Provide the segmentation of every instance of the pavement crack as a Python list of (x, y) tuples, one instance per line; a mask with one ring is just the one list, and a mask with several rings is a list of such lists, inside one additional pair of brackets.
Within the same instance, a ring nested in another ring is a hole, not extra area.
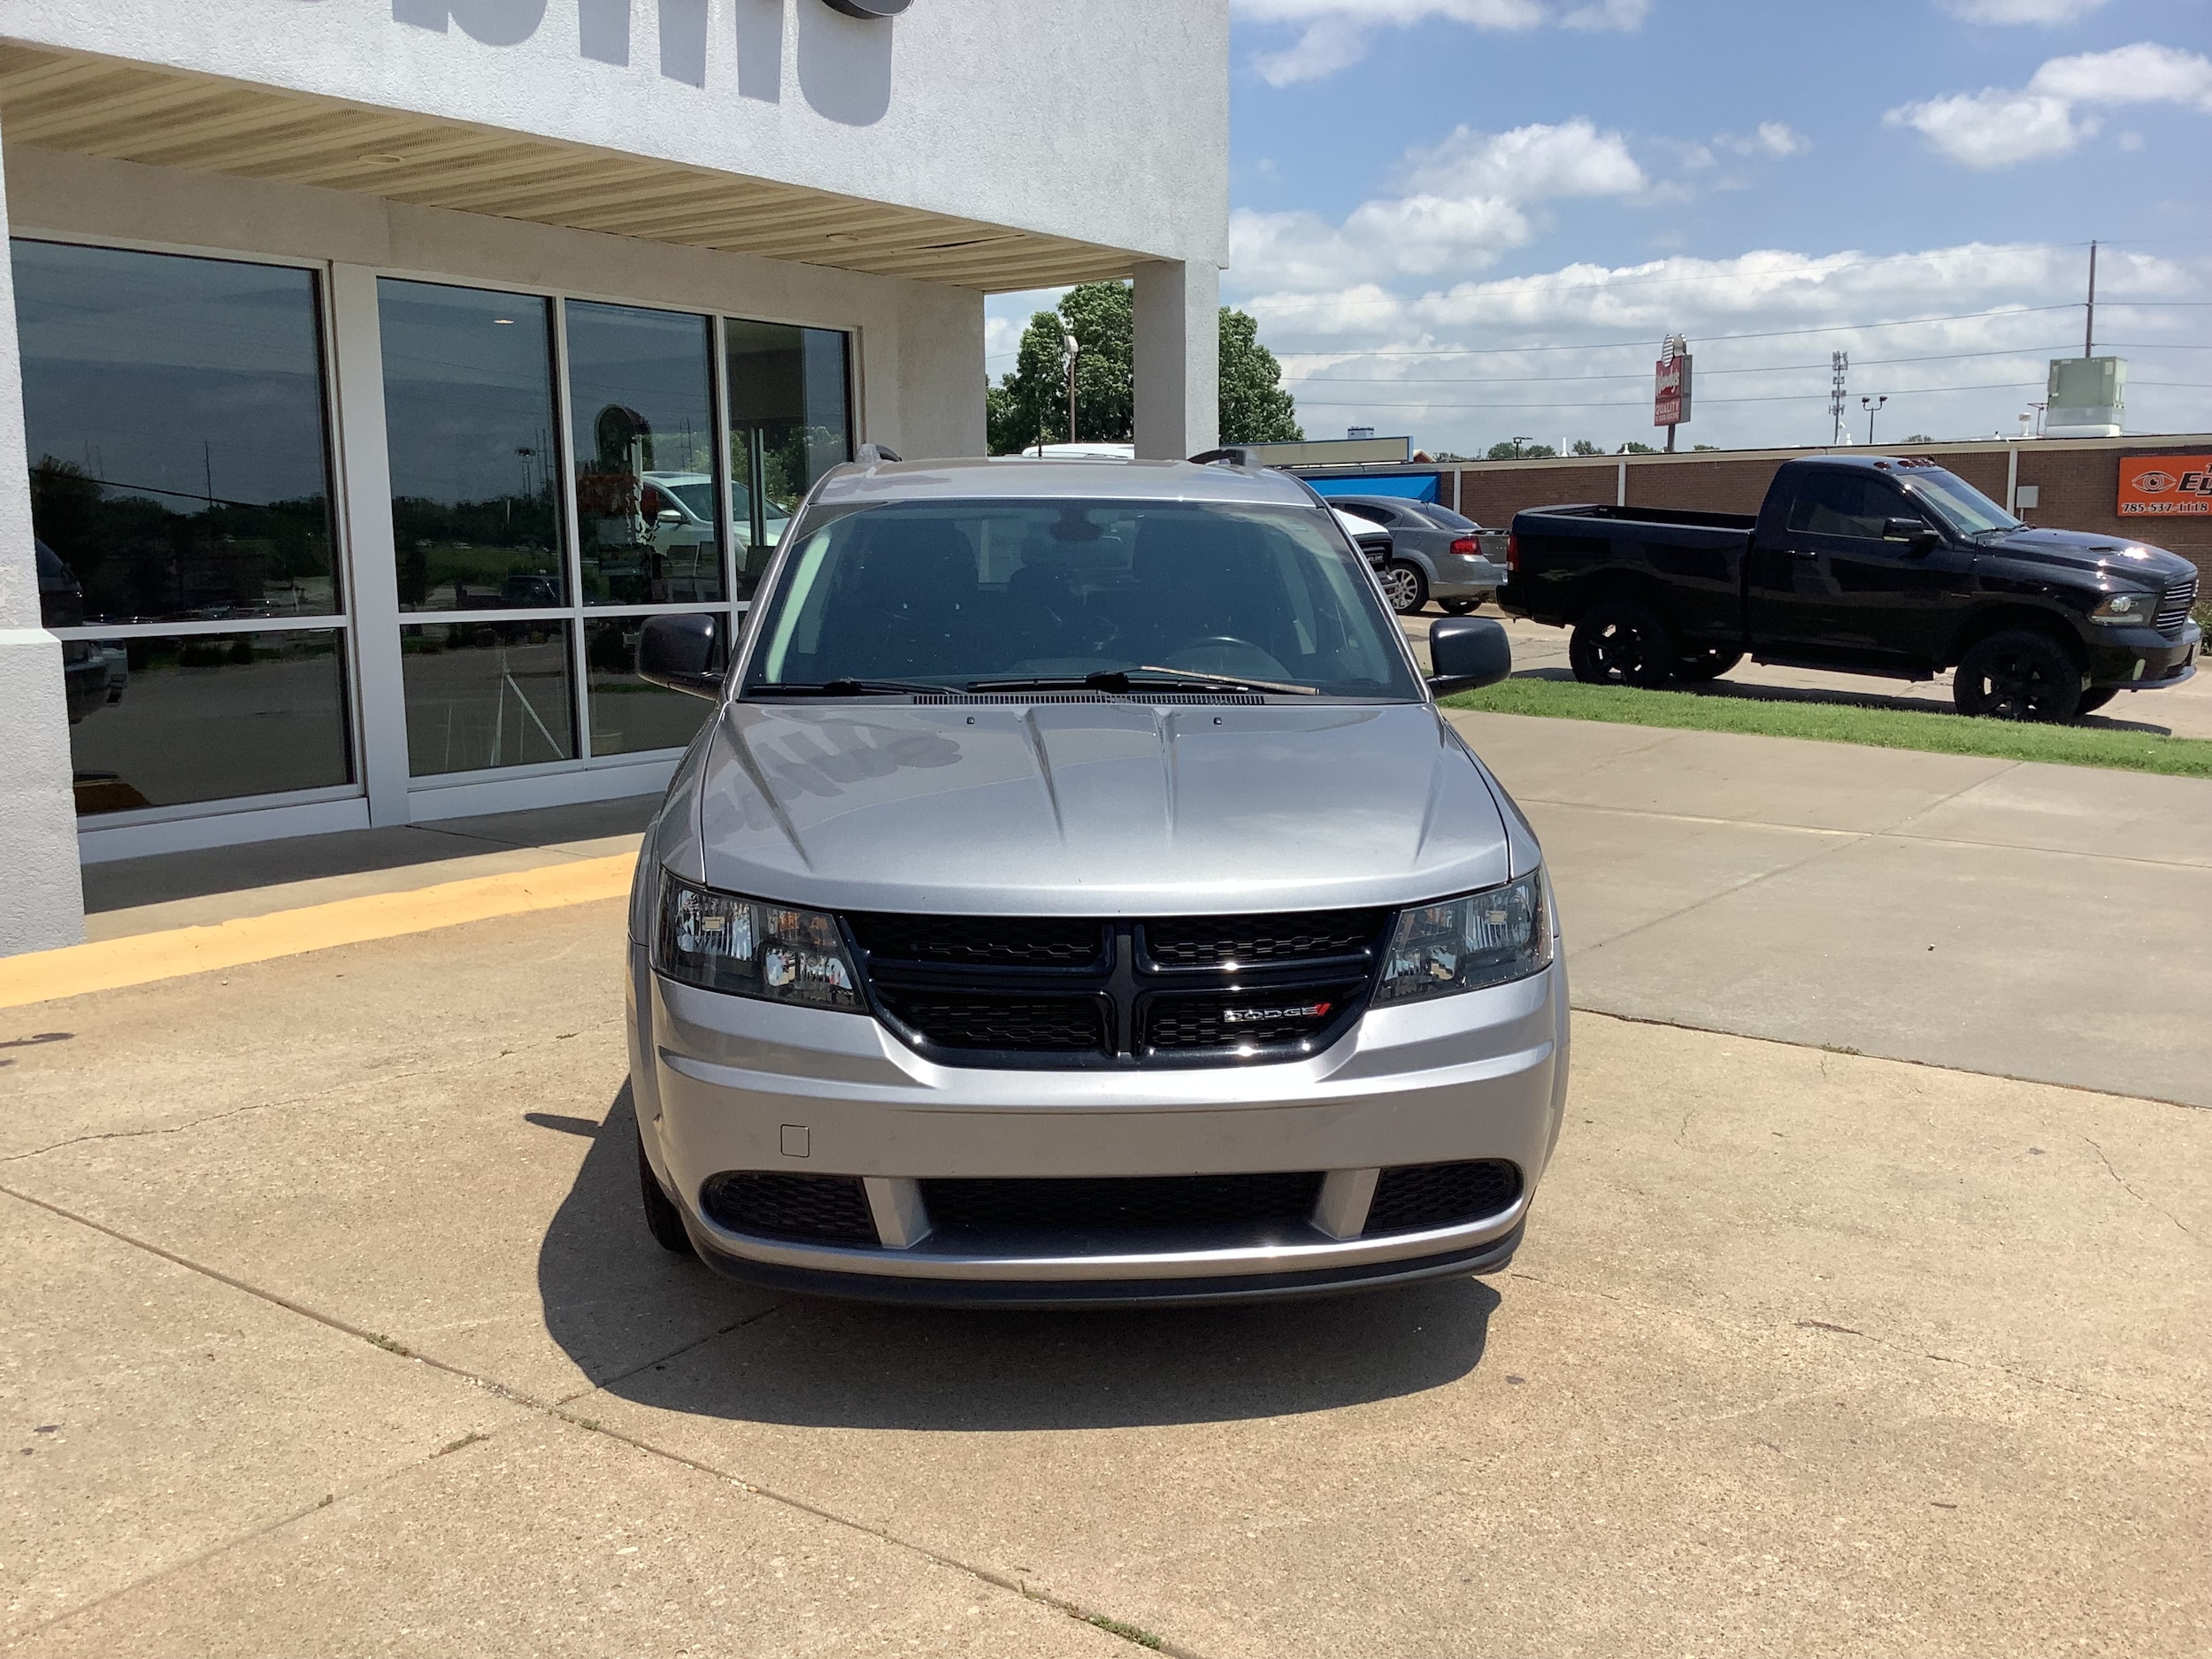
[(2122, 1176), (2098, 1142), (2085, 1135), (2082, 1139), (2097, 1155), (2113, 1180), (2139, 1202), (2161, 1214), (2181, 1232), (2193, 1239), (2196, 1235), (2192, 1228)]
[(572, 1394), (561, 1396), (552, 1403), (557, 1409), (571, 1402), (610, 1389), (655, 1367), (669, 1363), (738, 1330), (742, 1329), (792, 1305), (788, 1301), (780, 1301), (685, 1342), (670, 1350), (651, 1356), (622, 1371), (594, 1382)]
[(275, 1101), (250, 1102), (177, 1124), (76, 1135), (41, 1147), (0, 1157), (0, 1165), (33, 1159), (71, 1147), (104, 1141), (131, 1140), (181, 1133), (249, 1112), (284, 1109), (323, 1098), (327, 1091)]

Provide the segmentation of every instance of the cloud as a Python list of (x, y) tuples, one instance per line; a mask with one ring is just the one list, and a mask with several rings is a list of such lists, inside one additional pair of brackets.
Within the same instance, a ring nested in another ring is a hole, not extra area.
[(1232, 0), (1236, 14), (1253, 23), (1294, 28), (1298, 32), (1287, 45), (1256, 53), (1250, 63), (1260, 77), (1277, 87), (1323, 79), (1360, 60), (1371, 34), (1379, 27), (1405, 27), (1434, 19), (1487, 31), (1525, 32), (1555, 23), (1571, 29), (1632, 31), (1641, 27), (1651, 0)]
[(2049, 27), (2079, 20), (2108, 4), (2110, 0), (1947, 0), (1946, 10), (1968, 21), (2000, 25), (2033, 25)]
[(1985, 88), (1977, 93), (1947, 95), (1887, 111), (1885, 124), (1914, 127), (1947, 157), (1970, 167), (1992, 169), (2069, 152), (2101, 130), (2101, 118), (2080, 106), (2169, 102), (2212, 113), (2212, 58), (2147, 42), (2105, 51), (2050, 59), (2039, 69), (2024, 89)]
[(1435, 144), (1410, 149), (1399, 165), (1397, 179), (1406, 188), (1463, 196), (1495, 196), (1525, 202), (1551, 197), (1623, 195), (1642, 188), (1646, 177), (1618, 133), (1599, 131), (1589, 120), (1578, 119), (1557, 125), (1532, 125), (1498, 134), (1478, 133), (1463, 125)]

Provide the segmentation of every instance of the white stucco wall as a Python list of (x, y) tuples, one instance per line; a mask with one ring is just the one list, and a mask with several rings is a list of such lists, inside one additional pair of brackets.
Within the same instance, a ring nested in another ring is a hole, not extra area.
[(1224, 263), (1226, 255), (1227, 0), (919, 0), (893, 21), (854, 20), (818, 0), (0, 0), (0, 36), (526, 132), (1103, 243), (1164, 259)]

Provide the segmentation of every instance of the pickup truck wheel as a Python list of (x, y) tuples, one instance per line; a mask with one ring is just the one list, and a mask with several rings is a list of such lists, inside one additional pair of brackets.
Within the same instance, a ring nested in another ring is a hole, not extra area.
[(2083, 692), (2077, 704), (2076, 712), (2077, 716), (2092, 712), (2107, 705), (2116, 696), (2118, 687), (2101, 687)]
[(1417, 565), (1400, 560), (1392, 560), (1382, 566), (1379, 574), (1383, 591), (1394, 611), (1400, 615), (1414, 614), (1422, 610), (1429, 596), (1425, 577)]
[(1438, 603), (1443, 611), (1453, 616), (1463, 616), (1470, 614), (1480, 607), (1482, 601), (1481, 596), (1440, 599)]
[(1677, 660), (1674, 672), (1683, 681), (1701, 682), (1713, 680), (1727, 673), (1741, 661), (1743, 653), (1740, 650), (1714, 648), (1686, 653)]
[(641, 1137), (637, 1147), (642, 1204), (648, 1229), (659, 1246), (673, 1254), (695, 1258), (695, 1252), (686, 1231), (679, 1210), (664, 1191), (649, 1161)]
[(1954, 698), (1957, 710), (1965, 715), (2023, 721), (2061, 722), (2071, 719), (2079, 708), (2082, 696), (2080, 670), (2066, 649), (2046, 634), (2018, 628), (1996, 633), (1975, 643), (1964, 654), (1955, 674)]
[(1634, 601), (1609, 601), (1591, 608), (1576, 625), (1570, 641), (1570, 662), (1577, 679), (1584, 683), (1633, 686), (1647, 688), (1663, 687), (1675, 672), (1679, 655), (1668, 624), (1655, 611)]

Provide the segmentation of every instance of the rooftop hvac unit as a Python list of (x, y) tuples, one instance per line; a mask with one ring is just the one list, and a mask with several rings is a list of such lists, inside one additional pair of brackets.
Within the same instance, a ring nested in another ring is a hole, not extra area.
[(2124, 434), (2127, 360), (2114, 356), (2050, 360), (2047, 395), (2047, 409), (2043, 434), (2047, 437), (2116, 437)]

